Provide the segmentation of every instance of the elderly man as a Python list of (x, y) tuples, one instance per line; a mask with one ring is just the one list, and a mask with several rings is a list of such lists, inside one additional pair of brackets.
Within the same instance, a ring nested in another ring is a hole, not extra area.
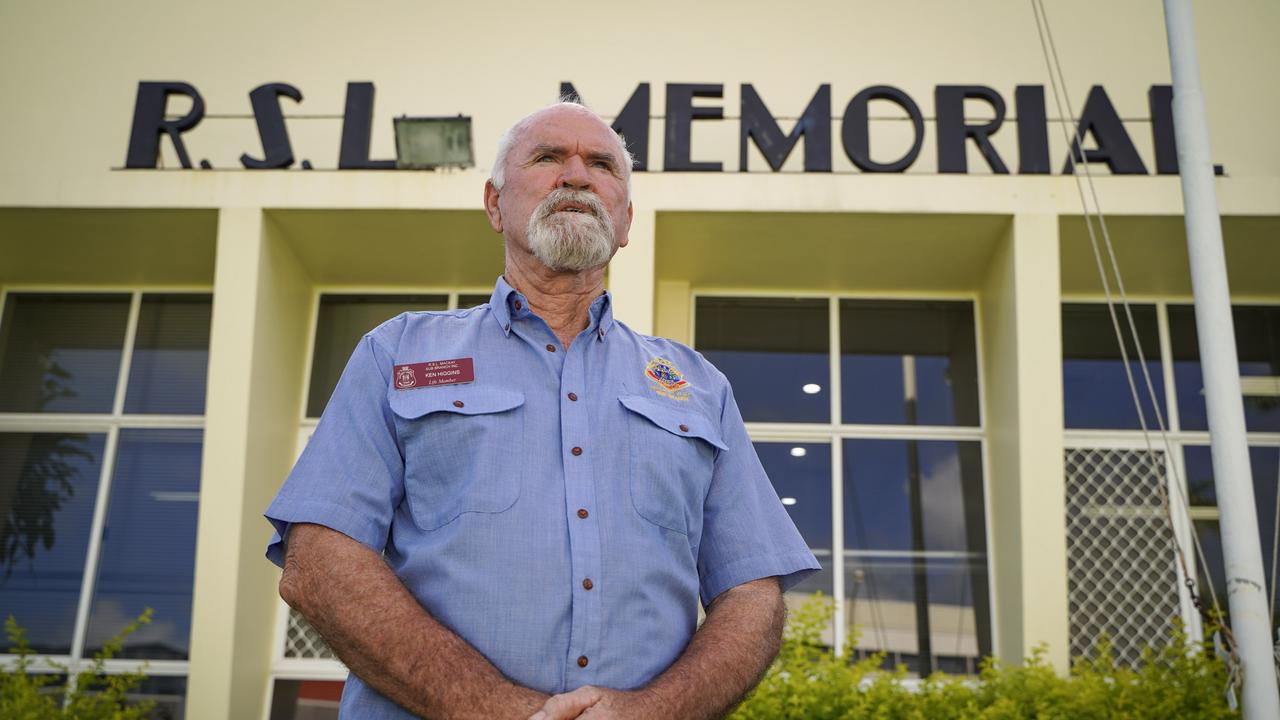
[[(696, 353), (677, 343), (637, 334), (615, 319), (603, 281), (608, 260), (629, 240), (631, 161), (620, 136), (580, 104), (560, 103), (525, 117), (503, 136), (483, 200), (489, 223), (505, 240), (505, 268), (488, 305), (466, 310), (402, 314), (368, 333), (357, 347), (306, 449), (266, 515), (277, 530), (266, 555), (284, 568), (279, 592), (313, 624), (351, 671), (341, 704), (346, 718), (519, 718), (708, 718), (722, 716), (752, 688), (777, 652), (784, 615), (781, 591), (818, 567), (772, 489), (752, 448), (726, 379)], [(697, 626), (698, 597), (707, 607), (705, 623)]]

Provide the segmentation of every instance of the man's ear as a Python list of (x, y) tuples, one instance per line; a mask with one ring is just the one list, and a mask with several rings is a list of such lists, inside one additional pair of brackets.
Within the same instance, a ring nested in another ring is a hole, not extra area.
[(503, 227), (499, 205), (499, 197), (500, 193), (491, 180), (487, 180), (484, 189), (484, 201), (485, 211), (492, 229), (500, 235), (503, 231)]
[(629, 242), (629, 231), (632, 223), (634, 212), (634, 208), (633, 204), (629, 202), (628, 204), (627, 213), (626, 233), (618, 243), (618, 248), (626, 247)]

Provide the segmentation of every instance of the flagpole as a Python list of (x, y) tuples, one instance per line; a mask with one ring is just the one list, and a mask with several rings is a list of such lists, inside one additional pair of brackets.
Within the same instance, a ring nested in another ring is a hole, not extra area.
[(1239, 370), (1206, 115), (1201, 88), (1190, 0), (1163, 0), (1173, 81), (1173, 112), (1200, 356), (1202, 365), (1231, 624), (1243, 673), (1243, 710), (1246, 720), (1280, 720), (1280, 707), (1272, 635), (1246, 435)]

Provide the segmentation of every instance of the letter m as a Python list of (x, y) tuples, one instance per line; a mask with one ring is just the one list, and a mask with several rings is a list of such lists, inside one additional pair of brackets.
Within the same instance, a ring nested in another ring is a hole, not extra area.
[(821, 85), (789, 134), (784, 136), (778, 124), (752, 85), (744, 83), (741, 87), (740, 153), (739, 169), (744, 172), (748, 170), (748, 142), (754, 142), (766, 159), (773, 171), (779, 171), (801, 136), (805, 136), (804, 159), (804, 172), (832, 172), (830, 84)]

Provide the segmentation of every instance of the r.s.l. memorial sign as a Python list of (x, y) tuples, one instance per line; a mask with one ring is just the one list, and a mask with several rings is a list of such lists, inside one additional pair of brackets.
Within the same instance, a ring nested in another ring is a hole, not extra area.
[[(1072, 161), (1105, 164), (1112, 175), (1178, 174), (1170, 85), (1151, 85), (1147, 95), (1154, 168), (1148, 168), (1103, 86), (1091, 87), (1077, 121), (1072, 146), (1062, 158), (1051, 158), (1044, 86), (1022, 84), (1014, 89), (1012, 118), (1005, 98), (994, 89), (983, 85), (937, 85), (934, 90), (933, 140), (936, 144), (936, 173), (970, 173), (967, 151), (972, 142), (987, 166), (983, 173), (1033, 175), (1071, 172)], [(779, 171), (803, 138), (803, 172), (820, 173), (833, 171), (833, 123), (838, 119), (840, 149), (857, 170), (868, 173), (905, 173), (918, 161), (927, 136), (925, 117), (916, 101), (901, 89), (886, 84), (866, 87), (850, 98), (836, 118), (830, 84), (820, 84), (788, 133), (784, 131), (752, 84), (740, 85), (739, 130), (739, 170), (748, 171), (749, 146), (754, 145), (773, 171)], [(725, 122), (722, 84), (666, 83), (661, 168), (652, 167), (649, 153), (652, 97), (650, 83), (639, 83), (614, 119), (612, 126), (626, 138), (638, 171), (689, 172), (721, 172), (722, 161), (693, 161), (692, 130), (694, 122)], [(177, 81), (139, 83), (125, 165), (129, 169), (156, 169), (162, 137), (169, 136), (182, 168), (194, 168), (185, 141), (205, 116), (205, 102), (193, 84)], [(244, 169), (290, 169), (296, 163), (280, 98), (302, 103), (302, 91), (288, 83), (267, 83), (248, 93), (262, 146), (260, 158), (245, 152), (239, 158)], [(336, 170), (396, 170), (395, 160), (369, 158), (375, 88), (370, 82), (350, 82), (347, 86)], [(895, 158), (872, 158), (871, 103), (890, 103), (911, 124), (910, 148)], [(999, 153), (990, 138), (1012, 124), (1017, 138), (1016, 165)], [(187, 96), (192, 106), (183, 117), (170, 118), (165, 111), (172, 96)], [(966, 103), (978, 103), (987, 110), (981, 120), (966, 118)], [(560, 84), (561, 96), (580, 96), (571, 82)], [(208, 160), (200, 160), (199, 167), (212, 168)], [(311, 162), (303, 160), (302, 169), (311, 169)]]

